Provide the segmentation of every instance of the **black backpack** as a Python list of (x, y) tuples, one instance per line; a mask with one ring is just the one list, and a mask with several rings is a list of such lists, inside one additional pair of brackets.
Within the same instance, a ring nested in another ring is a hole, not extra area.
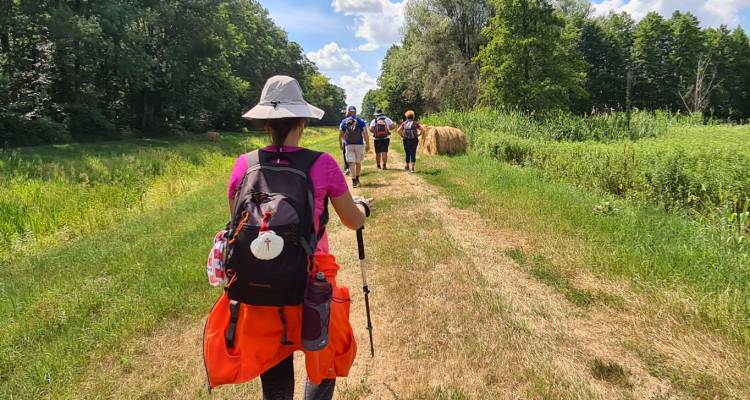
[(357, 118), (351, 117), (345, 122), (345, 139), (348, 144), (363, 144), (363, 129), (358, 122)]
[[(302, 303), (312, 258), (328, 221), (327, 198), (317, 235), (314, 231), (314, 196), (309, 171), (322, 153), (304, 149), (295, 152), (277, 153), (257, 151), (248, 154), (248, 168), (235, 198), (236, 203), (228, 235), (227, 275), (230, 280), (227, 286), (229, 298), (245, 304), (265, 306), (277, 306), (298, 305)], [(259, 232), (268, 229), (284, 239), (283, 251), (275, 258), (270, 260), (259, 260), (251, 251), (251, 243), (259, 236)]]
[(417, 137), (417, 133), (416, 122), (410, 120), (405, 123), (404, 128), (404, 138), (407, 139), (416, 139)]

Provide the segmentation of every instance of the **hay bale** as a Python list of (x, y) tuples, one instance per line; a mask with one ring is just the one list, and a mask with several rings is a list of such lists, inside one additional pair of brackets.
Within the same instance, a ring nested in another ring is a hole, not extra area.
[(438, 155), (448, 155), (461, 154), (465, 153), (467, 146), (466, 138), (463, 132), (457, 128), (447, 127), (423, 126), (423, 134), (420, 141), (419, 149), (423, 154)]
[(219, 142), (221, 138), (220, 132), (210, 131), (207, 134), (208, 140), (211, 142)]

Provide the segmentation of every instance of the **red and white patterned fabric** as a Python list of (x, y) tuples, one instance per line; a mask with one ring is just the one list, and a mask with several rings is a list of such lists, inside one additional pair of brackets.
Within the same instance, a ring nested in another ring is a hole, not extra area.
[(219, 286), (225, 284), (227, 281), (224, 263), (224, 254), (227, 242), (226, 235), (227, 231), (225, 230), (217, 232), (213, 240), (213, 246), (208, 256), (206, 268), (209, 284), (213, 286)]

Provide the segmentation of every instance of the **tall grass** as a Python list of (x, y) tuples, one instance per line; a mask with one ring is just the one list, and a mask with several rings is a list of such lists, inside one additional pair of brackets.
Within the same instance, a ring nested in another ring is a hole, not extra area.
[[(227, 219), (226, 182), (235, 157), (266, 142), (266, 136), (225, 134), (219, 144), (196, 138), (154, 142), (142, 140), (94, 144), (33, 147), (2, 153), (2, 177), (4, 202), (1, 221), (13, 211), (13, 220), (2, 227), (5, 237), (15, 235), (19, 226), (28, 232), (29, 241), (12, 248), (4, 247), (6, 259), (0, 259), (0, 399), (82, 398), (77, 384), (93, 373), (92, 362), (115, 354), (118, 361), (124, 343), (161, 327), (166, 320), (184, 315), (197, 319), (205, 313), (218, 292), (207, 285), (202, 267), (212, 235)], [(337, 135), (330, 129), (307, 129), (304, 145), (338, 149)], [(83, 396), (102, 399), (108, 396)]]
[[(703, 124), (703, 119), (698, 115), (673, 114), (661, 111), (653, 112), (636, 111), (632, 113), (629, 124), (626, 113), (608, 113), (579, 116), (562, 112), (541, 116), (513, 111), (506, 112), (488, 108), (479, 108), (469, 112), (447, 111), (427, 116), (424, 121), (427, 124), (455, 126), (473, 132), (480, 130), (488, 130), (500, 132), (526, 139), (537, 139), (557, 141), (597, 141), (604, 142), (628, 139), (634, 140), (664, 136), (672, 126), (698, 126)], [(713, 124), (714, 122), (710, 120), (705, 123)]]
[[(720, 125), (702, 126), (695, 118), (643, 113), (635, 113), (631, 125), (636, 133), (625, 137), (619, 126), (622, 116), (617, 115), (588, 117), (558, 116), (541, 122), (520, 114), (505, 114), (489, 110), (477, 110), (469, 113), (450, 112), (429, 116), (425, 122), (435, 124), (451, 124), (463, 129), (469, 137), (472, 151), (513, 164), (539, 168), (549, 177), (600, 190), (620, 196), (651, 202), (670, 210), (680, 209), (721, 222), (735, 218), (750, 200), (750, 131), (750, 127)], [(582, 128), (571, 129), (574, 125)]]
[[(263, 134), (225, 134), (220, 143), (210, 143), (203, 136), (169, 140), (141, 140), (87, 144), (73, 144), (0, 150), (0, 216), (0, 262), (27, 253), (36, 246), (53, 244), (110, 226), (124, 218), (163, 206), (177, 196), (195, 190), (201, 182), (212, 178), (225, 179), (234, 157), (266, 142), (268, 138)], [(315, 140), (317, 130), (310, 129), (311, 140)]]

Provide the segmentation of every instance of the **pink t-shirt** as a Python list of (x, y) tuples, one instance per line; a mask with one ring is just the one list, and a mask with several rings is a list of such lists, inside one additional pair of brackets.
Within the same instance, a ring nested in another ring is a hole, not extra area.
[[(325, 197), (335, 198), (345, 194), (349, 190), (344, 176), (335, 159), (327, 153), (323, 153), (313, 165), (310, 171), (310, 178), (313, 184), (315, 205), (314, 210), (314, 223), (316, 232), (319, 228), (319, 221), (324, 209), (325, 201)], [(248, 162), (247, 155), (243, 154), (237, 158), (229, 179), (227, 192), (228, 198), (233, 199), (244, 177), (245, 172), (248, 167)], [(329, 249), (328, 236), (326, 232), (317, 247), (316, 254), (329, 254)], [(300, 147), (283, 146), (282, 152), (292, 152), (301, 150)], [(261, 151), (276, 152), (279, 148), (268, 146)]]

